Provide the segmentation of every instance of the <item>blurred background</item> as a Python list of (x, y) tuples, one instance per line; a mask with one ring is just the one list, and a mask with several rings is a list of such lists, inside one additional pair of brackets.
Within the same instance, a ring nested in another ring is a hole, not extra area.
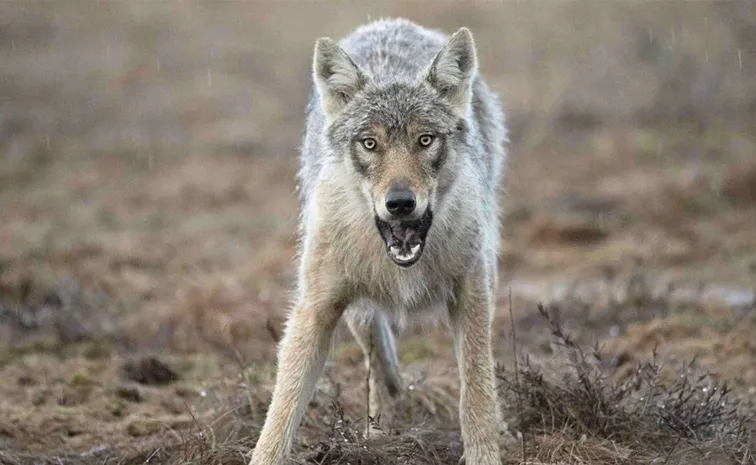
[[(753, 309), (756, 271), (756, 6), (750, 2), (382, 2), (65, 2), (11, 1), (0, 3), (0, 435), (0, 450), (76, 454), (109, 451), (141, 453), (164, 440), (166, 425), (176, 432), (196, 425), (186, 408), (227, 406), (220, 393), (235, 392), (241, 371), (264, 408), (274, 371), (273, 359), (295, 272), (297, 208), (294, 180), (308, 94), (313, 43), (320, 36), (340, 38), (370, 19), (399, 15), (450, 33), (463, 25), (474, 31), (482, 74), (505, 106), (510, 130), (509, 169), (504, 201), (501, 302), (497, 328), (502, 338), (501, 357), (509, 361), (509, 293), (516, 323), (533, 334), (532, 351), (545, 350), (538, 335), (548, 333), (531, 318), (537, 301), (562, 307), (565, 323), (606, 346), (619, 367), (630, 366), (656, 349), (675, 361), (694, 356), (751, 396), (756, 377)], [(443, 331), (410, 331), (401, 359), (448, 399), (456, 397), (456, 369)], [(346, 392), (359, 392), (363, 373), (358, 348), (348, 339), (337, 347), (333, 372)]]

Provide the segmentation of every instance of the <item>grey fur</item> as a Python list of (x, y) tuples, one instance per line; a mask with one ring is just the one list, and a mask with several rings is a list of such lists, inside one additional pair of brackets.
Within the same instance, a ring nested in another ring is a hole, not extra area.
[[(330, 339), (331, 323), (304, 322), (312, 311), (325, 312), (343, 305), (349, 325), (368, 358), (372, 354), (376, 379), (395, 395), (401, 388), (395, 343), (389, 322), (390, 317), (401, 327), (406, 319), (428, 313), (454, 324), (456, 351), (464, 377), (460, 412), (467, 457), (486, 465), (498, 463), (498, 453), (483, 438), (491, 439), (490, 419), (480, 424), (466, 409), (490, 410), (496, 401), (489, 398), (493, 389), (490, 331), (497, 280), (497, 257), (499, 246), (499, 190), (504, 171), (506, 134), (500, 103), (477, 74), (477, 58), (471, 33), (463, 28), (451, 38), (405, 20), (380, 20), (361, 27), (337, 44), (329, 39), (317, 40), (313, 65), (314, 90), (307, 111), (306, 133), (301, 151), (301, 168), (298, 176), (302, 207), (300, 230), (302, 237), (299, 283), (295, 305), (281, 349), (276, 389), (268, 418), (252, 460), (253, 465), (280, 464), (303, 412), (300, 397), (309, 397), (315, 382), (289, 379), (291, 370), (317, 376), (325, 354), (315, 353), (311, 361), (301, 362), (287, 351), (316, 350)], [(391, 157), (413, 165), (425, 193), (420, 202), (432, 211), (433, 219), (420, 260), (411, 268), (400, 268), (388, 258), (383, 240), (377, 231), (375, 216), (383, 216), (380, 188), (380, 166)], [(362, 137), (377, 127), (385, 134), (385, 153), (367, 154), (358, 143)], [(437, 135), (431, 150), (412, 152), (412, 127)], [(482, 395), (464, 388), (468, 382), (487, 383)], [(470, 364), (483, 364), (484, 374), (469, 374)], [(488, 336), (479, 343), (468, 335), (488, 330)], [(337, 321), (341, 311), (322, 320)]]

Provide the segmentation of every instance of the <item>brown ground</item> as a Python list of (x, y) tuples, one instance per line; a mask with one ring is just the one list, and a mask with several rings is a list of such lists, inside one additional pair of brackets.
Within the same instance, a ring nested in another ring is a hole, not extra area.
[[(274, 374), (273, 358), (294, 275), (297, 205), (293, 176), (309, 82), (309, 55), (316, 36), (344, 34), (367, 17), (358, 6), (278, 2), (199, 5), (190, 3), (15, 3), (0, 4), (0, 264), (0, 461), (92, 463), (122, 457), (139, 464), (152, 454), (158, 461), (207, 461), (224, 441), (188, 439), (221, 430), (236, 447), (219, 461), (235, 464), (254, 442)], [(549, 354), (548, 329), (535, 312), (536, 299), (560, 308), (564, 324), (584, 343), (600, 342), (621, 378), (656, 350), (673, 364), (695, 357), (747, 398), (756, 396), (756, 324), (752, 302), (679, 301), (659, 283), (687, 289), (756, 289), (756, 129), (756, 9), (750, 4), (621, 4), (609, 9), (589, 3), (467, 6), (388, 3), (372, 9), (372, 16), (404, 15), (447, 30), (466, 24), (476, 33), (483, 71), (508, 108), (512, 127), (501, 274), (512, 280), (513, 312), (521, 354)], [(456, 372), (444, 331), (414, 329), (402, 340), (401, 355), (410, 385), (407, 425), (455, 418)], [(363, 421), (364, 375), (358, 348), (348, 338), (339, 344), (301, 433), (298, 460), (326, 460), (311, 448), (323, 441), (331, 401), (337, 397), (351, 421)], [(504, 365), (513, 363), (506, 281), (495, 328), (502, 340), (496, 352)], [(590, 295), (548, 292), (548, 286), (525, 292), (528, 283), (604, 283), (613, 290)], [(459, 437), (452, 430), (441, 438), (457, 454)], [(623, 446), (597, 439), (593, 451)], [(168, 367), (147, 363), (153, 354)], [(150, 379), (175, 373), (177, 380)]]

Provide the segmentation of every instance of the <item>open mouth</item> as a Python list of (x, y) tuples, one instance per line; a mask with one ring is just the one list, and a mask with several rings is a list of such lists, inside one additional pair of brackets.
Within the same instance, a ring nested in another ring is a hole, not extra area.
[(420, 219), (408, 221), (385, 221), (376, 216), (375, 221), (382, 238), (386, 244), (388, 255), (396, 264), (402, 267), (409, 267), (416, 263), (420, 258), (423, 252), (426, 237), (432, 222), (432, 213), (428, 208)]

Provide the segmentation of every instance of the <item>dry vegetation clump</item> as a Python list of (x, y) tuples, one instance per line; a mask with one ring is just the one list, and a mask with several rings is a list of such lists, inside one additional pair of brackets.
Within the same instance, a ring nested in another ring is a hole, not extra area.
[(126, 379), (140, 384), (153, 385), (164, 385), (175, 381), (180, 378), (170, 367), (160, 360), (152, 356), (144, 356), (144, 357), (127, 360), (122, 364), (122, 376)]
[(756, 463), (756, 432), (753, 409), (738, 399), (726, 384), (710, 374), (698, 370), (694, 362), (673, 369), (660, 362), (655, 353), (650, 361), (640, 363), (631, 376), (617, 381), (612, 371), (601, 368), (602, 353), (597, 346), (588, 351), (579, 346), (545, 307), (539, 305), (539, 312), (548, 322), (551, 334), (560, 349), (556, 356), (567, 359), (553, 362), (562, 369), (546, 369), (527, 358), (514, 372), (500, 369), (499, 376), (508, 418), (517, 418), (518, 423), (510, 426), (516, 429), (521, 440), (519, 452), (524, 463), (530, 457), (542, 462), (557, 463), (689, 463), (735, 464)]
[[(359, 400), (347, 398), (340, 383), (326, 376), (322, 388), (316, 392), (299, 432), (289, 463), (296, 464), (308, 463), (326, 465), (358, 463), (368, 465), (397, 464), (457, 464), (463, 449), (457, 421), (449, 417), (442, 402), (433, 391), (420, 386), (407, 393), (403, 406), (406, 410), (405, 423), (382, 427), (381, 417), (368, 419), (371, 426), (370, 434), (366, 432), (365, 418), (358, 414), (351, 417), (344, 405), (359, 404)], [(245, 369), (241, 376), (235, 392), (220, 403), (225, 407), (207, 425), (198, 420), (195, 431), (177, 441), (173, 440), (172, 453), (167, 464), (215, 464), (230, 465), (245, 464), (264, 421), (270, 392), (259, 389), (259, 378), (253, 370)]]
[(368, 438), (364, 432), (364, 423), (351, 421), (345, 414), (343, 408), (337, 401), (330, 406), (330, 420), (327, 426), (326, 439), (320, 442), (308, 451), (301, 453), (295, 461), (302, 460), (309, 463), (326, 464), (330, 465), (356, 463), (368, 465), (393, 464), (436, 464), (457, 463), (462, 453), (462, 443), (458, 431), (445, 427), (438, 421), (418, 427), (411, 427), (402, 432), (374, 431)]
[(73, 279), (59, 279), (49, 285), (32, 279), (4, 280), (0, 274), (0, 348), (5, 349), (6, 357), (10, 357), (15, 354), (38, 350), (58, 350), (70, 344), (87, 343), (94, 349), (99, 345), (125, 342), (123, 331), (115, 315), (109, 311), (110, 302), (104, 294), (85, 287)]
[(756, 162), (751, 161), (733, 165), (725, 174), (725, 178), (722, 184), (722, 192), (726, 197), (739, 203), (744, 206), (753, 204), (756, 200)]

